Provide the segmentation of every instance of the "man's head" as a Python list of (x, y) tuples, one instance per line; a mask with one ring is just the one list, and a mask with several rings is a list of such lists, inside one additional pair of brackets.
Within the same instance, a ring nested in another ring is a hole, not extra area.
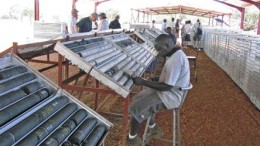
[(100, 12), (99, 17), (100, 20), (105, 19), (107, 18), (105, 13), (101, 13)]
[(114, 18), (117, 20), (121, 19), (120, 18), (120, 16), (118, 15)]
[(154, 46), (157, 51), (158, 51), (158, 55), (164, 57), (168, 56), (171, 52), (175, 46), (175, 45), (172, 38), (169, 35), (165, 34), (161, 34), (155, 39), (154, 44)]
[(166, 30), (167, 33), (171, 33), (172, 30), (171, 27), (167, 27)]
[(172, 20), (173, 23), (175, 20), (175, 18), (173, 16), (171, 20)]
[(166, 23), (168, 21), (166, 19), (162, 19), (164, 20), (162, 21)]
[(95, 22), (98, 18), (98, 14), (96, 13), (92, 13), (89, 17), (91, 21)]
[(72, 17), (78, 18), (78, 10), (76, 9), (72, 9), (72, 12), (71, 10)]

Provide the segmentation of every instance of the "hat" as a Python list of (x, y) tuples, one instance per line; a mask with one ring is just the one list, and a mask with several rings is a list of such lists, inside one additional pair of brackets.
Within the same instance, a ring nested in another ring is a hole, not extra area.
[(98, 15), (104, 18), (104, 19), (107, 18), (105, 13), (101, 13)]
[(72, 13), (75, 12), (80, 12), (76, 9), (72, 9), (71, 13), (72, 11)]

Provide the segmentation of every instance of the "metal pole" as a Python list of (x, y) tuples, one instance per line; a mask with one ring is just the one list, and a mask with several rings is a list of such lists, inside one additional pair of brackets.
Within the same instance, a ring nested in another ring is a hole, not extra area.
[(13, 42), (13, 53), (17, 55), (18, 51), (18, 43), (17, 42)]
[(63, 78), (62, 75), (63, 77), (62, 64), (63, 60), (63, 56), (59, 54), (58, 57), (58, 84), (62, 89), (63, 87), (63, 83), (62, 82)]
[(241, 18), (240, 29), (243, 29), (244, 27), (244, 18), (245, 12), (245, 8), (242, 8), (241, 14)]
[(258, 21), (257, 30), (257, 34), (260, 35), (260, 12), (259, 10)]
[(224, 15), (222, 15), (222, 19), (223, 23), (221, 23), (221, 27), (223, 27), (224, 21)]
[(122, 145), (125, 146), (127, 134), (128, 120), (128, 111), (129, 103), (130, 93), (125, 99), (124, 111), (123, 116), (123, 123), (122, 138)]
[(34, 13), (35, 11), (35, 21), (39, 21), (39, 0), (35, 0)]

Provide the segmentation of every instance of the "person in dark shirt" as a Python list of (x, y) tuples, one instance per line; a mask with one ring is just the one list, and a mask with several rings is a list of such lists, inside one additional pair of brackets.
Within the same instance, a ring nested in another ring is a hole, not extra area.
[(171, 27), (167, 27), (166, 30), (166, 31), (168, 34), (173, 40), (174, 44), (176, 44), (176, 38), (174, 34), (173, 35)]
[(120, 22), (119, 24), (119, 20), (120, 16), (118, 15), (117, 15), (114, 20), (110, 22), (109, 27), (111, 29), (120, 29), (121, 27)]
[(175, 26), (176, 32), (175, 30), (176, 34), (176, 38), (179, 38), (179, 34), (180, 26), (180, 19), (177, 19), (176, 24), (175, 22)]
[(76, 22), (77, 28), (79, 30), (75, 30), (80, 33), (86, 32), (90, 32), (92, 29), (92, 22), (95, 22), (96, 26), (97, 25), (96, 21), (98, 17), (97, 13), (93, 13), (88, 17), (82, 18), (77, 24)]

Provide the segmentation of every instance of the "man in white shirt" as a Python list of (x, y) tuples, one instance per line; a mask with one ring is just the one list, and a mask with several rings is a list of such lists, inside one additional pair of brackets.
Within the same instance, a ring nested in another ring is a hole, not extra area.
[(164, 19), (162, 24), (161, 29), (163, 32), (166, 32), (167, 25), (167, 21), (168, 20)]
[(101, 31), (108, 30), (109, 28), (109, 22), (105, 19), (107, 18), (105, 13), (100, 13), (99, 16), (99, 21), (100, 21), (98, 25), (98, 29), (96, 30)]
[(72, 15), (69, 22), (69, 31), (67, 31), (71, 34), (76, 33), (76, 28), (77, 26), (76, 25), (78, 17), (78, 10), (77, 9), (73, 9), (71, 12), (71, 16)]
[(198, 19), (196, 23), (193, 25), (192, 30), (194, 34), (193, 39), (193, 47), (197, 49), (200, 47), (200, 42), (202, 34), (202, 26), (199, 19)]
[(184, 27), (185, 33), (183, 45), (185, 49), (189, 44), (191, 41), (190, 34), (191, 36), (192, 25), (190, 19), (189, 21), (188, 19), (187, 24), (186, 23)]
[(158, 111), (168, 109), (178, 108), (179, 107), (183, 97), (184, 91), (180, 91), (179, 89), (173, 87), (188, 87), (190, 80), (190, 74), (189, 63), (187, 58), (185, 54), (180, 47), (175, 45), (172, 38), (166, 34), (161, 34), (155, 39), (154, 46), (158, 52), (158, 55), (166, 58), (166, 62), (162, 70), (159, 80), (146, 80), (140, 77), (133, 78), (134, 84), (146, 86), (142, 91), (135, 96), (133, 101), (129, 109), (131, 115), (131, 119), (130, 126), (131, 124), (130, 132), (127, 138), (127, 146), (134, 146), (141, 145), (142, 141), (140, 137), (137, 134), (139, 125), (146, 119), (151, 118), (149, 125), (150, 131), (151, 132), (147, 134), (150, 135), (150, 138), (157, 138), (162, 137), (163, 133), (160, 129), (155, 123), (155, 115)]

